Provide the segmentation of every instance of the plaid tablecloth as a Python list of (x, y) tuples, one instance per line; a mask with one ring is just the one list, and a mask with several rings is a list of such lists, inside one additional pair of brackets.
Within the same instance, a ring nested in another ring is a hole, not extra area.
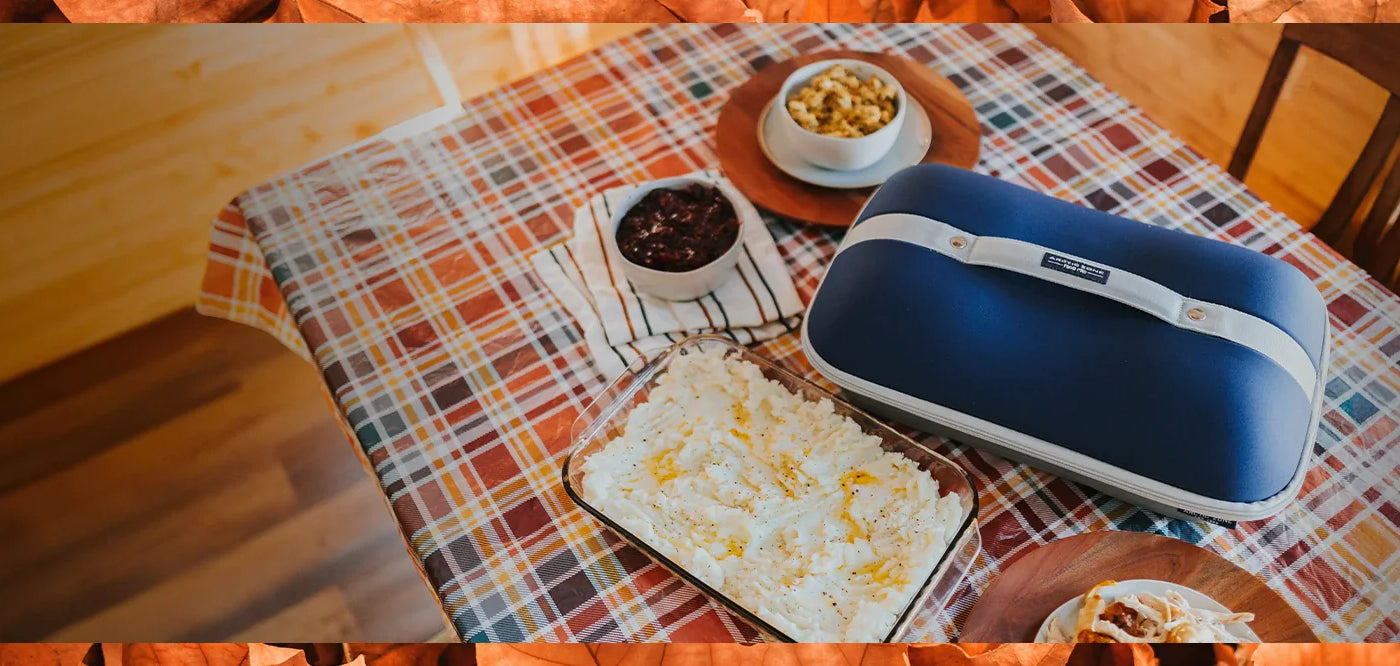
[[(1268, 581), (1327, 639), (1383, 640), (1400, 638), (1400, 300), (1070, 62), (1020, 26), (672, 26), (648, 30), (465, 103), (464, 116), (402, 137), (361, 144), (244, 192), (216, 219), (201, 310), (265, 328), (315, 362), (460, 635), (471, 640), (751, 640), (756, 634), (616, 538), (572, 504), (561, 489), (560, 466), (575, 415), (607, 380), (587, 356), (579, 329), (530, 268), (530, 254), (564, 238), (573, 208), (601, 189), (715, 165), (712, 125), (728, 90), (766, 63), (804, 51), (841, 47), (905, 53), (945, 74), (968, 95), (983, 124), (982, 171), (1088, 206), (1237, 243), (1286, 259), (1311, 277), (1327, 301), (1335, 331), (1324, 415), (1302, 496), (1280, 516), (1231, 529), (1166, 519), (1022, 465), (933, 437), (925, 440), (973, 472), (981, 489), (984, 551), (948, 609), (922, 614), (910, 639), (947, 640), (1008, 557), (1058, 538), (1095, 529), (1139, 530), (1171, 535), (1207, 547)], [(809, 298), (840, 235), (771, 218), (769, 222), (804, 299)], [(791, 334), (761, 346), (758, 351), (808, 376), (815, 376)]]

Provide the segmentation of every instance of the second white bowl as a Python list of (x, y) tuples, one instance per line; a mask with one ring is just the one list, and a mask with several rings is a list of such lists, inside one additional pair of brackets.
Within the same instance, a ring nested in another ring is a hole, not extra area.
[[(680, 301), (697, 299), (714, 290), (730, 278), (738, 260), (743, 243), (744, 228), (757, 214), (747, 200), (729, 185), (698, 176), (683, 176), (655, 180), (638, 186), (613, 213), (607, 230), (606, 241), (610, 247), (610, 253), (619, 258), (623, 273), (637, 290), (668, 300)], [(655, 190), (683, 188), (692, 183), (718, 188), (734, 209), (740, 227), (734, 243), (724, 254), (700, 268), (683, 272), (670, 272), (648, 268), (627, 260), (617, 248), (616, 229), (624, 215), (647, 194)]]

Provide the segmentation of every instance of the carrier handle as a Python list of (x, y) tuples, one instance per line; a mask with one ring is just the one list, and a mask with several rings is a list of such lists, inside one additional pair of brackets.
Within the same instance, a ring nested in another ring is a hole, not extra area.
[(1221, 338), (1244, 346), (1266, 357), (1287, 372), (1298, 383), (1311, 403), (1317, 387), (1319, 374), (1306, 351), (1292, 336), (1266, 320), (1227, 306), (1185, 297), (1164, 285), (1128, 271), (1024, 241), (1002, 237), (973, 235), (941, 221), (907, 213), (890, 213), (870, 217), (848, 231), (840, 249), (866, 241), (883, 239), (907, 242), (927, 248), (965, 264), (1000, 268), (1104, 297), (1145, 312), (1179, 328)]

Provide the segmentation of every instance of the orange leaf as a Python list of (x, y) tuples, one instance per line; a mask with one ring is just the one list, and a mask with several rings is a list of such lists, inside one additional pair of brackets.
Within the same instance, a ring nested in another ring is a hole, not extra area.
[(748, 13), (748, 7), (740, 0), (656, 0), (682, 20), (693, 22), (751, 22), (758, 17)]
[(805, 22), (848, 22), (855, 23), (871, 21), (871, 16), (858, 0), (810, 0), (807, 4), (802, 16), (801, 20)]
[(297, 0), (279, 0), (277, 8), (265, 21), (269, 23), (299, 23), (304, 21), (298, 7)]
[(274, 646), (261, 643), (249, 643), (248, 648), (248, 658), (249, 666), (309, 666), (306, 655), (301, 649)]
[(1073, 0), (1050, 0), (1050, 4), (1051, 20), (1057, 23), (1093, 23), (1094, 21), (1085, 14), (1081, 10)]
[(1109, 23), (1136, 22), (1205, 22), (1213, 14), (1223, 9), (1210, 0), (1051, 0), (1052, 20), (1059, 22), (1102, 22)]
[(1253, 661), (1260, 666), (1330, 666), (1343, 663), (1347, 666), (1392, 666), (1400, 662), (1400, 644), (1261, 644), (1253, 654)]
[(1045, 0), (1005, 0), (1007, 5), (1016, 12), (1018, 22), (1035, 22), (1050, 20), (1050, 6)]
[(988, 22), (1036, 22), (1048, 19), (1063, 22), (1204, 22), (1223, 8), (1210, 0), (813, 0), (804, 19), (811, 21), (845, 20), (851, 21)]
[(250, 666), (248, 659), (248, 648), (246, 644), (152, 643), (133, 643), (123, 645), (122, 654), (122, 666)]
[[(549, 644), (500, 644), (484, 643), (477, 646), (477, 657), (479, 663), (503, 666), (590, 666), (597, 663), (586, 645), (557, 643)], [(700, 645), (695, 647), (708, 648), (708, 646)]]
[(908, 655), (910, 666), (1058, 666), (1066, 663), (1074, 646), (1066, 644), (931, 644), (911, 646)]
[(1208, 22), (1212, 16), (1223, 11), (1223, 7), (1212, 0), (1195, 0), (1195, 4), (1189, 17), (1188, 21), (1194, 23), (1203, 23)]
[[(365, 19), (348, 12), (336, 4), (325, 0), (284, 0), (296, 5), (300, 21), (311, 23), (354, 23), (363, 22)], [(283, 9), (279, 8), (278, 14), (282, 13)]]
[(54, 0), (69, 20), (76, 22), (238, 22), (252, 17), (271, 4), (273, 0)]
[(1230, 5), (1231, 20), (1238, 22), (1344, 22), (1363, 23), (1393, 21), (1400, 21), (1400, 4), (1392, 0), (1231, 0)]
[(42, 15), (53, 5), (52, 0), (0, 0), (0, 22), (9, 22), (32, 19)]
[[(665, 4), (657, 0), (592, 0), (588, 2), (573, 0), (397, 0), (390, 2), (383, 0), (295, 0), (301, 19), (307, 22), (339, 22), (352, 21), (397, 23), (402, 22), (544, 22), (564, 20), (582, 22), (672, 22), (686, 19), (685, 12), (710, 11), (698, 5), (702, 2), (719, 8), (718, 16), (733, 16), (733, 20), (741, 20), (743, 9), (733, 15), (734, 8), (742, 6), (741, 0), (666, 0)], [(140, 2), (144, 0), (113, 0), (119, 2)], [(675, 5), (676, 11), (669, 10), (666, 5)]]
[(88, 652), (95, 646), (91, 643), (48, 643), (46, 644), (0, 644), (0, 666), (80, 666)]
[(1034, 20), (1022, 18), (1022, 12), (1036, 3), (1025, 0), (925, 0), (918, 13), (918, 20), (923, 21), (950, 22), (1004, 22)]
[[(389, 646), (378, 645), (372, 646), (377, 650), (373, 654), (363, 653), (356, 657), (361, 666), (368, 661), (376, 666), (437, 666), (452, 663), (452, 654), (463, 653), (471, 655), (474, 646), (460, 644), (422, 643), (415, 644), (409, 643)], [(443, 659), (444, 652), (448, 652), (448, 659)], [(352, 652), (355, 646), (350, 646)]]
[(764, 22), (792, 22), (801, 20), (805, 10), (809, 4), (807, 0), (747, 0), (747, 5), (761, 15)]

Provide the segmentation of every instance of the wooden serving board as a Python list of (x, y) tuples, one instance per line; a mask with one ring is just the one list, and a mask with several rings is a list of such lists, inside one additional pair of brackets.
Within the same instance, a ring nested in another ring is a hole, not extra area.
[(1175, 538), (1143, 533), (1105, 530), (1064, 538), (1029, 551), (1012, 561), (979, 599), (965, 623), (959, 642), (1028, 642), (1034, 640), (1037, 631), (1048, 615), (1069, 599), (1080, 596), (1097, 583), (1108, 580), (1155, 579), (1179, 584), (1196, 589), (1236, 612), (1253, 612), (1257, 618), (1249, 626), (1265, 642), (1317, 642), (1316, 636), (1303, 619), (1282, 597), (1253, 575), (1213, 553)]
[(801, 66), (820, 60), (843, 58), (867, 61), (890, 72), (904, 87), (907, 95), (917, 100), (928, 114), (932, 127), (932, 143), (923, 161), (944, 163), (966, 168), (976, 166), (980, 152), (981, 130), (975, 112), (966, 98), (955, 85), (929, 68), (909, 58), (879, 53), (840, 50), (806, 54), (762, 68), (748, 81), (732, 90), (720, 113), (715, 129), (717, 148), (721, 169), (740, 191), (755, 204), (784, 217), (823, 225), (848, 227), (875, 188), (833, 189), (807, 184), (783, 173), (766, 158), (758, 143), (757, 132), (763, 109), (778, 93), (787, 76)]

